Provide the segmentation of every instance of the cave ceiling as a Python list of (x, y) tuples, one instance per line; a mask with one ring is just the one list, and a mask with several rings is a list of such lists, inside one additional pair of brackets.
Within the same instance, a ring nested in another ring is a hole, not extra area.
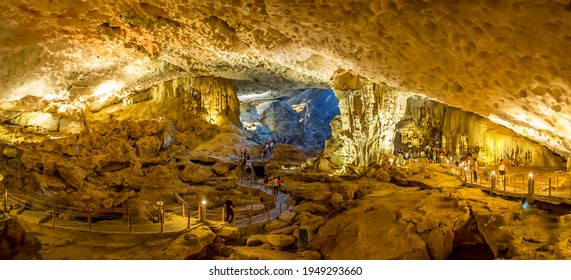
[(544, 144), (561, 155), (569, 156), (571, 128), (571, 5), (570, 1), (542, 0), (511, 1), (493, 0), (471, 1), (424, 1), (418, 0), (384, 1), (291, 0), (111, 1), (5, 0), (0, 3), (0, 97), (2, 108), (18, 110), (23, 97), (71, 102), (108, 91), (119, 91), (125, 94), (146, 88), (155, 83), (183, 75), (214, 76), (246, 81), (243, 85), (254, 88), (256, 84), (293, 89), (305, 87), (329, 88), (332, 77), (340, 68), (406, 92), (414, 92), (449, 105), (479, 114)]

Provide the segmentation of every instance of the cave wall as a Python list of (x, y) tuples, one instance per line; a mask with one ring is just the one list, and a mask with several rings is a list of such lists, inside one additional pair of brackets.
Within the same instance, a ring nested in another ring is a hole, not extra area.
[(478, 115), (420, 97), (410, 97), (407, 102), (404, 118), (397, 125), (397, 134), (395, 138), (395, 148), (405, 150), (420, 150), (428, 146), (454, 154), (478, 156), (480, 163), (486, 165), (496, 165), (500, 159), (507, 159), (510, 165), (518, 166), (557, 167), (562, 166), (562, 158), (554, 154), (545, 147), (521, 136), (506, 128)]
[(367, 166), (378, 161), (382, 154), (393, 153), (393, 140), (395, 132), (395, 125), (404, 113), (405, 103), (407, 95), (383, 84), (379, 84), (348, 74), (339, 74), (334, 82), (334, 92), (339, 101), (339, 107), (341, 114), (334, 118), (331, 123), (332, 131), (332, 139), (327, 142), (323, 155), (320, 159), (319, 166), (320, 171), (327, 171), (331, 168), (336, 169), (343, 168), (348, 165), (361, 166)]
[(211, 77), (197, 77), (185, 76), (180, 78), (159, 83), (137, 94), (131, 95), (124, 100), (125, 105), (151, 99), (158, 101), (163, 101), (175, 98), (181, 98), (181, 102), (185, 105), (185, 109), (195, 117), (201, 118), (213, 124), (219, 115), (225, 115), (234, 124), (239, 127), (240, 125), (240, 116), (239, 103), (234, 82), (233, 80)]

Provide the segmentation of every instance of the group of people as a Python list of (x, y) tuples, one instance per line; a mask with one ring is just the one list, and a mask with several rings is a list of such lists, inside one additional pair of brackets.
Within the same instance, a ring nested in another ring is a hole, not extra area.
[(398, 159), (397, 165), (400, 161), (404, 162), (409, 159), (424, 158), (428, 159), (429, 163), (440, 163), (443, 158), (447, 158), (449, 156), (448, 152), (443, 151), (439, 151), (431, 146), (427, 146), (422, 150), (413, 150), (403, 151), (395, 148), (394, 154)]
[(242, 152), (241, 150), (241, 169), (245, 171), (249, 179), (252, 180), (254, 179), (253, 165), (252, 164), (250, 156), (247, 152), (245, 148)]
[(271, 184), (270, 185), (270, 180), (269, 175), (266, 175), (264, 179), (263, 184), (265, 188), (269, 189), (271, 185), (273, 196), (277, 196), (282, 189), (283, 182), (280, 176), (277, 176), (277, 178), (274, 176), (273, 180), (271, 180)]
[(266, 144), (263, 146), (260, 154), (261, 158), (271, 157), (273, 154), (273, 149), (275, 144), (275, 140), (271, 139), (272, 140), (268, 140)]

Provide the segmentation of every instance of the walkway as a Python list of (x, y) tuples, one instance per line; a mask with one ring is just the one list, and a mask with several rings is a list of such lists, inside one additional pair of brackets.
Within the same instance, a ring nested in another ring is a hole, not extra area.
[[(571, 200), (571, 180), (569, 180), (567, 173), (561, 170), (545, 168), (508, 167), (508, 173), (504, 178), (495, 173), (495, 167), (485, 167), (481, 168), (477, 175), (477, 182), (473, 176), (473, 172), (459, 168), (452, 167), (448, 169), (448, 173), (458, 176), (466, 185), (479, 187), (487, 191), (491, 191), (498, 194), (510, 194), (518, 197), (522, 197), (529, 193), (529, 184), (532, 183), (533, 194), (537, 197), (552, 198), (556, 198), (559, 200)], [(492, 189), (492, 182), (494, 182), (494, 188)]]
[[(190, 209), (177, 205), (164, 206), (164, 223), (157, 222), (153, 223), (137, 223), (132, 211), (125, 209), (113, 209), (96, 211), (64, 206), (55, 206), (50, 202), (20, 194), (14, 194), (8, 193), (8, 200), (2, 199), (2, 205), (0, 209), (4, 209), (5, 204), (9, 214), (13, 214), (19, 219), (51, 227), (72, 230), (112, 233), (125, 233), (138, 234), (180, 232), (196, 225), (200, 224), (198, 208)], [(243, 227), (264, 222), (277, 218), (280, 213), (288, 209), (292, 196), (285, 193), (279, 193), (274, 202), (270, 201), (264, 204), (264, 211), (258, 211), (237, 212), (235, 226)], [(222, 207), (206, 210), (205, 219), (212, 223), (222, 224)], [(271, 196), (271, 191), (256, 183), (250, 184), (245, 181), (236, 183), (241, 186), (260, 190)], [(161, 220), (159, 215), (156, 220)], [(55, 210), (55, 219), (53, 214)]]

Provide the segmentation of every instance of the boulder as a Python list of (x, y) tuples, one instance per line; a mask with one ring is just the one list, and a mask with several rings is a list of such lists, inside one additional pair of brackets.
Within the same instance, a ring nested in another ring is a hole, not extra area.
[(227, 240), (233, 240), (233, 241), (237, 240), (240, 236), (240, 232), (238, 227), (232, 227), (224, 226), (226, 227), (222, 227), (217, 234), (218, 234), (218, 236)]
[(319, 160), (318, 167), (319, 172), (326, 172), (330, 171), (331, 167), (330, 168), (329, 160), (322, 158)]
[(130, 198), (135, 196), (136, 195), (135, 191), (131, 190), (131, 191), (120, 194), (118, 198), (113, 199), (113, 207), (116, 207), (120, 205), (126, 201)]
[(169, 259), (177, 260), (188, 259), (195, 259), (205, 257), (201, 254), (203, 254), (205, 247), (210, 246), (216, 240), (216, 235), (206, 226), (199, 226), (192, 229), (186, 234), (179, 237), (173, 242), (171, 243), (164, 258)]
[(274, 230), (269, 233), (272, 234), (288, 235), (292, 235), (295, 230), (299, 228), (298, 227), (297, 225), (293, 225), (291, 226), (290, 226)]
[(113, 207), (113, 198), (107, 198), (103, 200), (102, 205), (105, 209), (109, 209)]
[(304, 151), (302, 150), (298, 147), (293, 145), (285, 144), (280, 143), (274, 146), (274, 153), (273, 157), (275, 160), (298, 161), (304, 161), (305, 156), (304, 155)]
[(447, 258), (452, 251), (454, 239), (454, 233), (450, 230), (440, 228), (436, 228), (429, 233), (423, 238), (427, 246), (428, 252), (432, 259), (439, 260), (443, 260)]
[(267, 242), (267, 235), (252, 235), (246, 239), (246, 242), (247, 246), (258, 246), (263, 244)]
[(304, 251), (298, 252), (297, 255), (296, 260), (321, 260), (321, 255), (318, 251), (306, 250)]
[(18, 155), (18, 151), (16, 149), (10, 148), (4, 148), (2, 153), (5, 157), (10, 158), (14, 158)]
[(147, 136), (139, 139), (136, 143), (136, 152), (138, 157), (147, 158), (153, 158), (157, 156), (161, 147), (162, 143), (162, 141), (158, 138), (154, 136)]
[(295, 212), (286, 211), (279, 214), (278, 219), (284, 221), (288, 223), (291, 223), (297, 214), (296, 212)]
[(293, 244), (295, 240), (295, 238), (289, 235), (284, 235), (270, 234), (268, 235), (267, 236), (267, 242), (272, 245), (278, 247), (284, 247)]
[(83, 187), (85, 179), (87, 175), (87, 171), (77, 166), (71, 164), (67, 162), (59, 163), (59, 162), (55, 164), (56, 169), (60, 176), (63, 180), (74, 188), (79, 189)]
[(292, 211), (298, 213), (298, 214), (304, 212), (309, 212), (313, 214), (326, 214), (329, 212), (325, 206), (318, 204), (317, 204), (310, 202), (306, 202), (293, 207)]
[(53, 161), (44, 161), (43, 163), (42, 161), (43, 170), (43, 174), (49, 174), (47, 175), (55, 174), (56, 170), (55, 166), (55, 162)]
[(186, 165), (184, 169), (181, 173), (181, 179), (186, 182), (195, 183), (201, 183), (207, 181), (213, 174), (210, 167), (204, 166), (197, 164), (193, 164), (191, 163)]
[(269, 232), (288, 226), (290, 224), (289, 222), (277, 219), (274, 219), (264, 225), (264, 229)]
[(225, 176), (228, 172), (229, 170), (227, 165), (219, 162), (216, 162), (212, 167), (212, 169), (216, 175), (221, 176)]
[(82, 146), (81, 145), (73, 144), (68, 144), (70, 145), (65, 145), (61, 147), (61, 152), (64, 154), (72, 156), (78, 156), (80, 155), (82, 150)]
[(335, 207), (340, 207), (342, 204), (344, 200), (342, 195), (338, 193), (333, 193), (330, 199), (330, 203)]

